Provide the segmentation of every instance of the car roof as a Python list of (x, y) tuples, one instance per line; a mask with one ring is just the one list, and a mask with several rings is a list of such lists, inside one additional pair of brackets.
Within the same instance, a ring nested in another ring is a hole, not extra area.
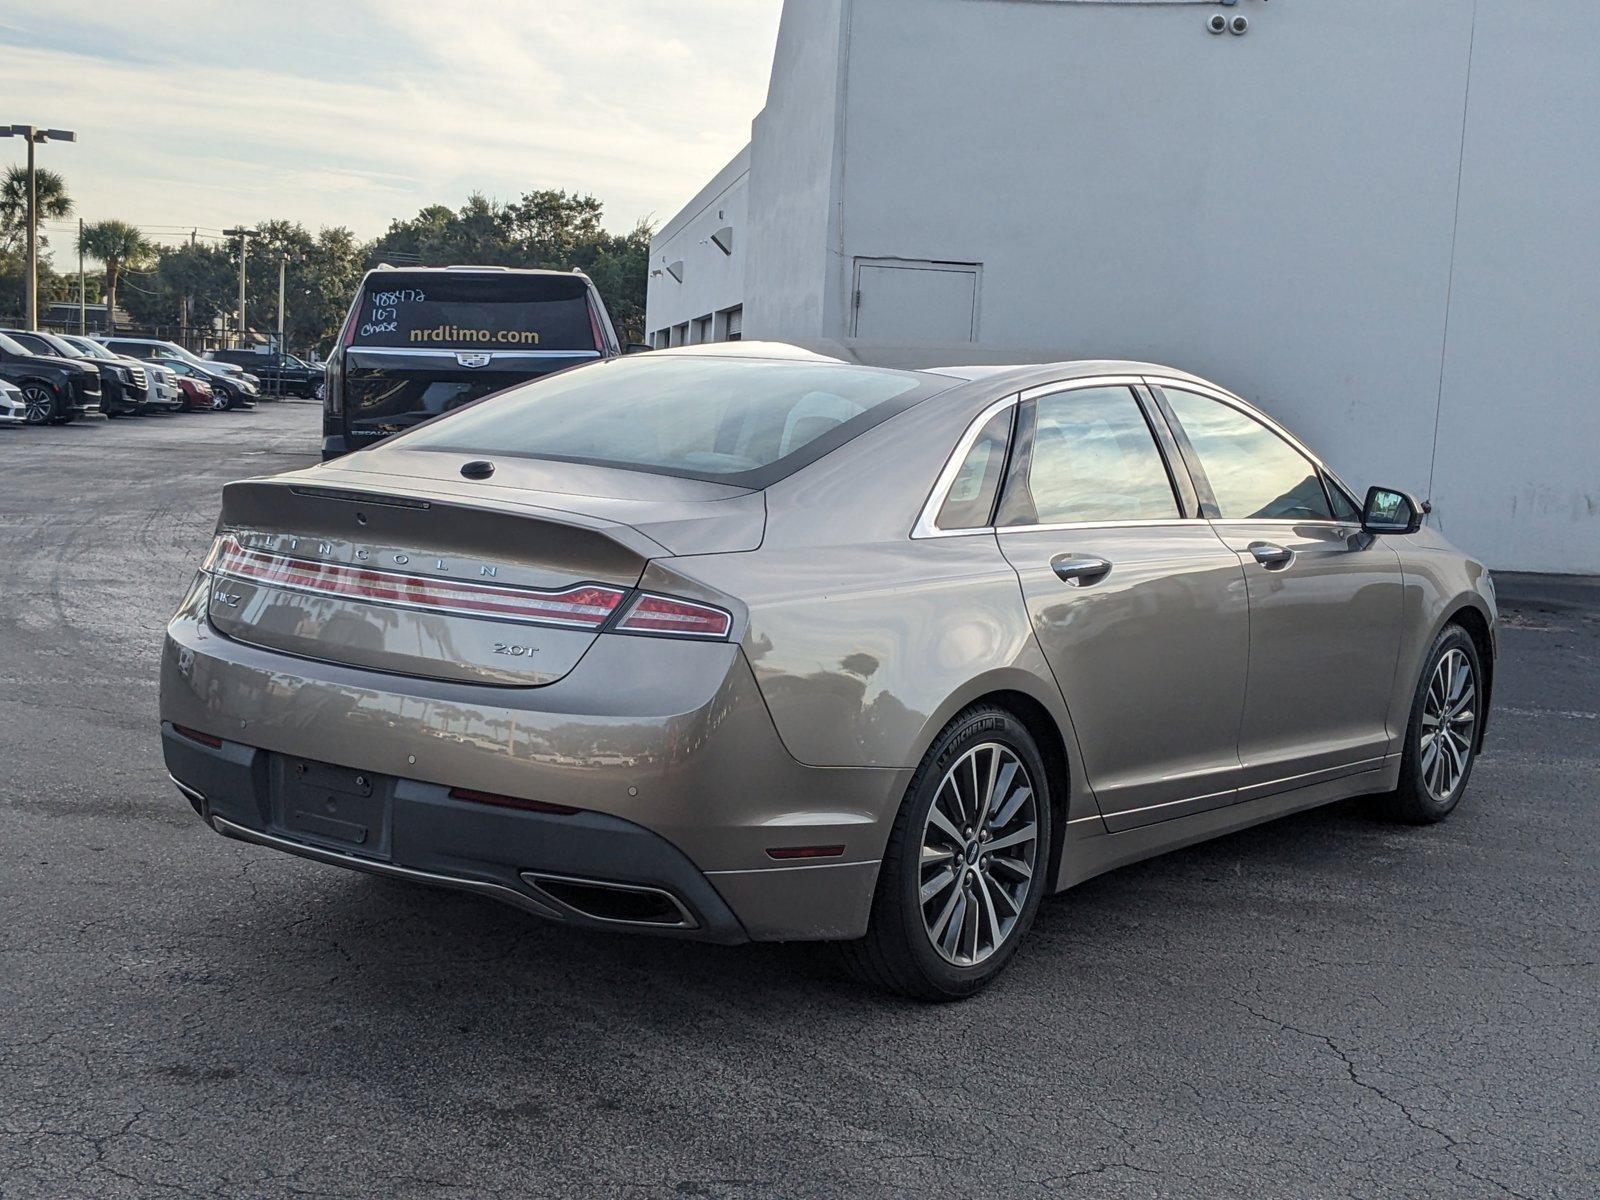
[(852, 339), (843, 341), (748, 341), (709, 343), (658, 350), (654, 354), (757, 358), (781, 360), (848, 363), (910, 373), (943, 375), (962, 382), (983, 382), (1024, 387), (1033, 383), (1103, 375), (1151, 375), (1192, 381), (1216, 389), (1216, 384), (1178, 368), (1135, 360), (1074, 358), (1056, 351), (1002, 346), (873, 343)]

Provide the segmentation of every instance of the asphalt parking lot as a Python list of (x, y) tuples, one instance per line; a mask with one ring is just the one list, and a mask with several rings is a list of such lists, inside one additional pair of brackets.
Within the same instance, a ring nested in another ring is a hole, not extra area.
[(213, 1196), (602, 1196), (1581, 1197), (1600, 1185), (1600, 587), (1502, 584), (1506, 621), (1493, 734), (1463, 809), (1445, 826), (1419, 830), (1381, 823), (1361, 801), (1338, 805), (1119, 871), (1046, 902), (1024, 953), (996, 988), (961, 1006), (928, 1007), (862, 992), (816, 947), (716, 947), (563, 931), (475, 897), (416, 889), (225, 841), (203, 827), (164, 776), (156, 728), (156, 658), (162, 628), (209, 541), (222, 482), (313, 462), (319, 409), (286, 402), (241, 412), (0, 431), (0, 1197)]

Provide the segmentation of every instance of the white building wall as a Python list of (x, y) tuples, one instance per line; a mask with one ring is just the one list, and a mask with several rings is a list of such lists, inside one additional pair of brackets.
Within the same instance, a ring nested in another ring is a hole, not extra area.
[[(1445, 532), (1497, 568), (1600, 573), (1600, 422), (1593, 396), (1600, 335), (1600, 32), (1591, 0), (1338, 0), (1337, 4), (1246, 0), (1234, 6), (1107, 0), (792, 0), (786, 7), (767, 110), (756, 121), (750, 162), (746, 337), (848, 338), (865, 261), (897, 305), (915, 303), (917, 280), (937, 282), (940, 296), (899, 322), (949, 340), (961, 326), (961, 281), (975, 279), (977, 342), (1056, 347), (1063, 357), (1132, 357), (1167, 362), (1216, 379), (1265, 407), (1316, 446), (1351, 484), (1392, 483), (1433, 497)], [(1205, 32), (1216, 13), (1249, 19), (1244, 37)], [(879, 271), (899, 260), (925, 275)]]
[[(745, 287), (746, 242), (749, 235), (747, 212), (750, 148), (746, 147), (677, 215), (652, 238), (646, 310), (646, 332), (654, 345), (658, 334), (687, 325), (693, 341), (694, 322), (710, 317), (713, 327), (725, 329), (727, 312), (742, 304)], [(729, 241), (727, 252), (718, 242)], [(672, 273), (676, 270), (682, 273), (681, 281)]]
[(1584, 0), (1546, 0), (1542, 4), (1480, 3), (1475, 42), (1446, 353), (1431, 490), (1443, 527), (1456, 541), (1482, 549), (1490, 563), (1556, 573), (1600, 573), (1600, 33), (1595, 5)]
[(838, 182), (842, 149), (842, 97), (848, 41), (845, 17), (854, 0), (802, 0), (784, 3), (767, 103), (752, 126), (750, 212), (757, 215), (751, 229), (745, 309), (746, 337), (812, 338), (837, 319), (838, 298), (830, 294), (826, 285), (832, 268), (830, 248), (837, 244)]
[(1284, 419), (1355, 483), (1382, 480), (1426, 491), (1434, 425), (1472, 8), (1458, 0), (1341, 0), (1337, 5), (1240, 4), (1252, 27), (1243, 38), (1206, 32), (1213, 6), (1019, 4), (973, 0), (860, 0), (851, 24), (840, 290), (856, 258), (894, 256), (982, 263), (979, 340), (1056, 348), (1073, 357), (1129, 357), (1169, 363), (1215, 378)]

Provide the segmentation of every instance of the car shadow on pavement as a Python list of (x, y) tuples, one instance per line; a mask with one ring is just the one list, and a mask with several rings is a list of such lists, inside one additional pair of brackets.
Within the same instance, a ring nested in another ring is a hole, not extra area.
[[(360, 964), (362, 971), (348, 978), (345, 1004), (353, 1016), (363, 998), (389, 1014), (407, 995), (424, 998), (466, 969), (493, 974), (493, 990), (513, 992), (546, 1004), (623, 1005), (642, 994), (679, 1003), (792, 1004), (802, 998), (869, 1007), (909, 1003), (873, 993), (848, 979), (828, 945), (762, 944), (728, 947), (664, 937), (567, 928), (544, 923), (485, 898), (374, 876), (349, 874), (264, 854), (249, 871), (263, 893), (267, 875), (293, 868), (310, 890), (285, 881), (255, 908), (251, 938), (265, 957), (282, 961), (287, 947), (266, 944), (293, 933), (292, 961), (303, 956)], [(1109, 958), (1125, 960), (1146, 948), (1181, 943), (1232, 928), (1237, 951), (1250, 946), (1249, 923), (1268, 911), (1305, 911), (1312, 895), (1323, 905), (1340, 896), (1358, 904), (1370, 886), (1373, 867), (1386, 859), (1405, 869), (1395, 841), (1420, 833), (1372, 817), (1368, 801), (1358, 799), (1297, 815), (1118, 870), (1046, 899), (1012, 972), (979, 1001), (996, 1002), (1029, 987), (1061, 988)]]

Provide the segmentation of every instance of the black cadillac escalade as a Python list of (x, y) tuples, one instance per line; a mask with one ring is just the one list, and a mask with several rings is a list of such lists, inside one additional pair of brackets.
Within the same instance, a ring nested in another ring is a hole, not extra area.
[(594, 285), (584, 273), (474, 266), (434, 268), (376, 268), (365, 276), (326, 366), (323, 460), (368, 446), (430, 418), (510, 386), (572, 366), (622, 353), (610, 318)]
[(101, 387), (99, 372), (93, 367), (69, 358), (48, 357), (31, 353), (14, 339), (0, 332), (0, 378), (16, 385), (24, 394), (28, 424), (66, 424), (81, 416), (100, 413)]

